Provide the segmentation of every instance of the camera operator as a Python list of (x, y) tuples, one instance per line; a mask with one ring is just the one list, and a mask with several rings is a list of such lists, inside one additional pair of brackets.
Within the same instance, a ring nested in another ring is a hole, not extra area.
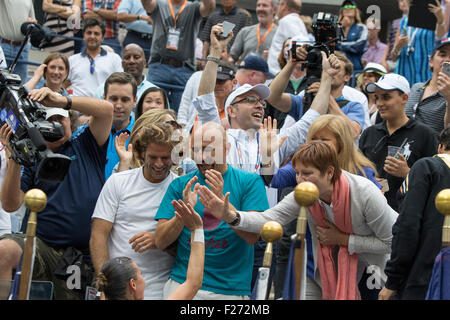
[[(52, 151), (71, 157), (72, 161), (64, 180), (59, 183), (40, 181), (36, 176), (38, 164), (31, 167), (24, 167), (21, 175), (22, 167), (13, 160), (9, 159), (2, 189), (1, 198), (3, 209), (8, 212), (17, 210), (23, 202), (25, 192), (33, 188), (39, 188), (46, 193), (48, 201), (44, 210), (38, 214), (36, 233), (36, 258), (32, 276), (34, 280), (43, 280), (52, 281), (55, 287), (54, 294), (55, 299), (81, 299), (85, 285), (81, 282), (81, 290), (70, 290), (65, 279), (71, 274), (66, 274), (68, 265), (81, 265), (81, 281), (90, 276), (89, 246), (91, 216), (97, 199), (105, 180), (104, 169), (105, 171), (107, 142), (112, 124), (113, 108), (108, 101), (85, 97), (65, 97), (44, 86), (44, 88), (30, 91), (29, 99), (50, 107), (47, 111), (48, 120), (60, 122), (64, 129), (64, 137), (54, 142), (47, 142), (47, 147)], [(13, 234), (0, 237), (0, 279), (11, 280), (12, 272), (18, 265), (24, 246), (24, 234)], [(73, 137), (67, 110), (71, 108), (91, 116), (88, 126)], [(11, 128), (5, 124), (0, 130), (0, 139), (7, 148), (12, 134)]]

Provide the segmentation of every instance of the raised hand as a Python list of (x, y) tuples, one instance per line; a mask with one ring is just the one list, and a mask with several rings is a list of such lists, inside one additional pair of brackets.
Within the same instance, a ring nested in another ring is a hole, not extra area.
[(224, 24), (220, 23), (211, 28), (210, 39), (210, 50), (214, 50), (219, 53), (219, 54), (223, 52), (233, 37), (233, 32), (231, 31), (227, 38), (223, 39), (219, 36), (222, 34), (223, 30), (223, 25)]
[(430, 12), (432, 12), (435, 16), (437, 20), (437, 25), (441, 24), (445, 22), (445, 18), (444, 15), (440, 2), (437, 0), (435, 0), (435, 4), (428, 4), (428, 8)]
[(126, 148), (126, 140), (128, 139), (129, 135), (128, 133), (124, 132), (123, 131), (120, 135), (115, 137), (115, 148), (121, 162), (126, 162), (124, 163), (130, 164), (132, 159), (132, 145), (130, 142)]
[(205, 171), (205, 175), (206, 179), (205, 182), (210, 188), (216, 196), (222, 200), (224, 200), (223, 191), (223, 187), (224, 183), (222, 175), (220, 172), (213, 169), (212, 169)]
[(324, 51), (321, 52), (322, 56), (322, 65), (323, 71), (327, 73), (329, 76), (333, 77), (339, 73), (341, 66), (339, 59), (333, 54), (332, 53), (328, 59)]
[(260, 130), (261, 160), (261, 164), (266, 166), (270, 164), (271, 169), (273, 165), (272, 161), (273, 155), (282, 145), (287, 137), (287, 136), (282, 137), (278, 142), (277, 129), (277, 119), (272, 119), (270, 116), (264, 119), (262, 128)]
[[(197, 183), (198, 177), (194, 176), (186, 185), (183, 191), (183, 202), (188, 203), (194, 208), (197, 203), (198, 198), (198, 194), (200, 185)], [(191, 190), (195, 182), (194, 190)]]
[(230, 210), (229, 197), (229, 191), (225, 196), (223, 200), (218, 197), (210, 190), (204, 186), (200, 186), (199, 193), (200, 198), (199, 199), (203, 206), (207, 210), (214, 216), (218, 219), (222, 221), (229, 222), (233, 221), (235, 217), (234, 212)]
[(10, 144), (9, 144), (11, 137), (12, 133), (13, 133), (11, 128), (6, 122), (0, 129), (0, 141), (11, 153)]
[(191, 231), (198, 229), (203, 229), (203, 222), (200, 216), (193, 208), (189, 203), (186, 203), (181, 200), (172, 200), (172, 204), (175, 210), (175, 214), (177, 218), (181, 220), (185, 226), (187, 228)]
[(30, 92), (28, 97), (32, 100), (40, 103), (48, 107), (61, 107), (65, 106), (67, 102), (67, 98), (66, 98), (47, 87), (44, 87), (40, 89), (35, 89)]
[(142, 232), (135, 235), (129, 240), (129, 244), (131, 244), (132, 248), (135, 252), (141, 253), (147, 250), (152, 249), (156, 249), (155, 238), (155, 237), (154, 233), (146, 232)]

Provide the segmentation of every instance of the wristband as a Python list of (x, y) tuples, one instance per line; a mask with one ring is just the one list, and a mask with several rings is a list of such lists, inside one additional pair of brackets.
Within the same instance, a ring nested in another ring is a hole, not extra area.
[(217, 63), (218, 64), (220, 63), (220, 59), (212, 56), (208, 56), (207, 59), (207, 61), (212, 61)]
[(64, 97), (68, 98), (67, 99), (67, 105), (63, 108), (66, 110), (70, 110), (72, 106), (72, 100), (70, 96), (68, 95)]
[(236, 216), (234, 220), (228, 223), (229, 225), (234, 226), (238, 226), (240, 223), (240, 215), (238, 211), (235, 211)]
[(195, 229), (194, 234), (194, 240), (192, 241), (196, 242), (199, 242), (204, 243), (204, 230), (202, 229)]
[(137, 18), (137, 20), (141, 20), (141, 15), (138, 15)]

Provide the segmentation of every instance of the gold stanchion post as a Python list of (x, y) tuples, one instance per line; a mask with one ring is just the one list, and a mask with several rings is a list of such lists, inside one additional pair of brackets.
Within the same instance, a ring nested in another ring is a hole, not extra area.
[(445, 215), (442, 233), (442, 243), (443, 247), (449, 247), (450, 245), (450, 189), (445, 189), (441, 191), (440, 191), (436, 197), (435, 200), (435, 204), (438, 211)]

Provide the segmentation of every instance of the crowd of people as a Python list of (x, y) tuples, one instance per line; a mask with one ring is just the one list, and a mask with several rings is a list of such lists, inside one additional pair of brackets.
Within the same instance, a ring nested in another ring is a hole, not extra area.
[[(283, 238), (275, 244), (268, 290), (273, 286), (274, 299), (282, 299), (287, 277), (289, 251), (299, 209), (293, 190), (297, 184), (307, 181), (316, 184), (320, 197), (307, 211), (305, 297), (311, 300), (426, 299), (434, 262), (441, 249), (443, 215), (433, 206), (437, 192), (450, 187), (450, 71), (450, 42), (449, 33), (450, 1), (437, 1), (427, 7), (437, 22), (433, 31), (407, 25), (411, 0), (397, 0), (403, 16), (389, 24), (386, 44), (380, 40), (381, 21), (371, 18), (363, 22), (357, 1), (343, 0), (338, 17), (344, 35), (332, 53), (321, 52), (321, 77), (315, 82), (307, 77), (308, 46), (315, 43), (311, 17), (302, 15), (302, 0), (256, 0), (256, 22), (248, 11), (237, 6), (237, 0), (222, 0), (218, 9), (214, 0), (44, 0), (45, 25), (54, 35), (39, 48), (49, 53), (29, 77), (29, 43), (23, 49), (14, 72), (19, 75), (31, 101), (44, 105), (47, 120), (61, 124), (65, 135), (57, 141), (46, 141), (48, 150), (71, 157), (68, 172), (60, 183), (38, 179), (39, 162), (30, 167), (18, 164), (9, 141), (16, 131), (5, 122), (0, 129), (0, 280), (11, 280), (19, 266), (24, 249), (29, 212), (23, 204), (26, 191), (35, 188), (45, 191), (48, 205), (38, 214), (33, 279), (53, 282), (55, 299), (84, 299), (86, 287), (95, 285), (102, 299), (115, 300), (165, 299), (248, 300), (252, 296), (267, 245), (259, 236), (264, 223), (272, 220), (283, 224)], [(0, 68), (9, 68), (24, 39), (20, 26), (26, 22), (37, 23), (32, 0), (5, 0), (0, 3)], [(81, 285), (77, 288), (68, 285), (70, 265), (81, 267)], [(8, 297), (10, 281), (0, 281), (0, 300)], [(373, 269), (380, 280), (377, 286), (369, 285)], [(224, 34), (224, 22), (235, 25), (228, 34)]]

